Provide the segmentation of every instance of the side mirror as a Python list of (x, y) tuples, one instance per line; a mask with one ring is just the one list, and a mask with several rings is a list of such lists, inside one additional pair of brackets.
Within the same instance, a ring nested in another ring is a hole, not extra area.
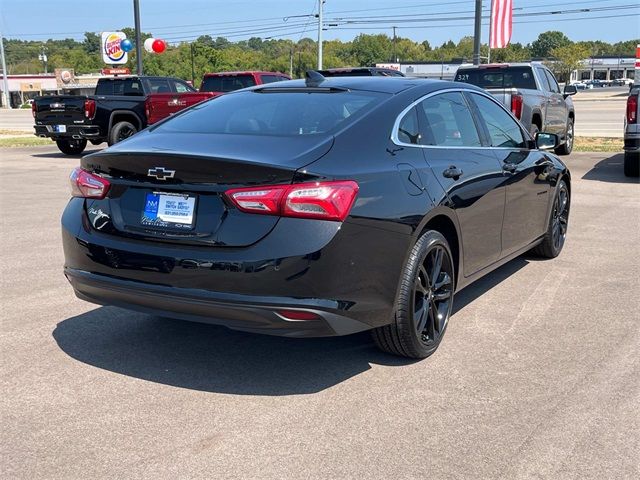
[(548, 133), (542, 133), (540, 132), (536, 134), (535, 142), (536, 140), (536, 147), (541, 150), (549, 150), (553, 149), (557, 147), (559, 143), (559, 138), (557, 135)]
[(564, 90), (564, 95), (567, 96), (575, 95), (577, 92), (577, 87), (574, 85), (565, 85)]

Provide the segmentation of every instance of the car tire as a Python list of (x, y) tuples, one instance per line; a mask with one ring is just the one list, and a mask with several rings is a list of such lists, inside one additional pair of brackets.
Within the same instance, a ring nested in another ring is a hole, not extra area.
[(640, 176), (640, 153), (625, 152), (624, 157), (624, 175), (628, 177), (636, 177)]
[(450, 248), (444, 236), (437, 231), (429, 230), (421, 236), (413, 248), (401, 275), (393, 320), (391, 324), (374, 329), (372, 334), (375, 344), (383, 351), (396, 355), (417, 359), (428, 357), (437, 349), (446, 330), (453, 305), (455, 272)]
[(565, 135), (565, 142), (554, 150), (556, 154), (561, 155), (567, 155), (571, 154), (573, 148), (574, 140), (574, 120), (569, 117), (567, 124)]
[(560, 180), (555, 192), (554, 201), (547, 229), (541, 243), (532, 249), (532, 253), (543, 258), (554, 258), (558, 256), (562, 250), (566, 237), (570, 207), (570, 196), (568, 187), (564, 180)]
[(125, 121), (121, 121), (112, 126), (109, 136), (109, 140), (108, 144), (110, 146), (126, 139), (137, 133), (137, 129), (132, 123)]
[(87, 139), (70, 139), (62, 138), (56, 140), (56, 144), (61, 152), (67, 155), (78, 155), (82, 153), (86, 147), (87, 143)]

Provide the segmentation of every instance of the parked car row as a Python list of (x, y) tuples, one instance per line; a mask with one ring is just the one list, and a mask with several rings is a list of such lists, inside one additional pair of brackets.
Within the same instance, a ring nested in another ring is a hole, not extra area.
[(200, 92), (184, 81), (176, 78), (149, 76), (125, 76), (100, 78), (93, 96), (58, 95), (37, 97), (31, 106), (35, 122), (35, 136), (52, 138), (63, 153), (73, 155), (83, 153), (88, 141), (94, 144), (105, 142), (112, 145), (165, 118), (202, 101), (225, 93), (250, 86), (290, 79), (286, 74), (268, 72), (226, 72), (205, 75)]

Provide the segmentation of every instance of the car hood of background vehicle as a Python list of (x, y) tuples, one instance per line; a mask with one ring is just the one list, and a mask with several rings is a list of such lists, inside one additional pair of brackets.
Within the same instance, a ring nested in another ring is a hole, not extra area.
[(217, 159), (268, 167), (278, 167), (288, 170), (296, 170), (316, 161), (327, 153), (333, 145), (333, 135), (277, 136), (199, 133), (150, 132), (143, 131), (131, 138), (87, 158), (109, 155), (120, 156), (120, 154), (131, 155), (143, 155), (147, 157), (179, 156)]

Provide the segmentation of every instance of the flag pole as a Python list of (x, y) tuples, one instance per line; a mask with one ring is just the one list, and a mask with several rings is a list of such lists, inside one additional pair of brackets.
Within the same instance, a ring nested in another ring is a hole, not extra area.
[(492, 25), (493, 5), (494, 0), (490, 0), (490, 10), (489, 21), (490, 19), (489, 26), (489, 33), (488, 50), (488, 54), (487, 59), (488, 59), (487, 63), (490, 63), (491, 53), (491, 45)]

